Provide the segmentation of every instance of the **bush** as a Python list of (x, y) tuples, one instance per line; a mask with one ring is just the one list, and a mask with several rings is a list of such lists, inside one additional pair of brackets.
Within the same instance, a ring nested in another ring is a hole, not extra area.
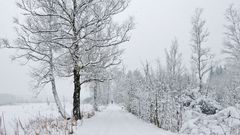
[[(20, 125), (20, 131), (21, 129), (24, 133), (24, 135), (54, 135), (65, 134), (69, 134), (73, 133), (73, 127), (76, 126), (76, 122), (70, 119), (71, 120), (67, 120), (59, 117), (60, 118), (45, 117), (41, 116), (40, 118), (40, 116), (30, 120), (29, 121), (25, 126), (21, 121), (16, 121), (17, 125)], [(18, 127), (17, 129), (19, 130)]]
[(211, 115), (216, 114), (216, 112), (222, 110), (222, 106), (217, 102), (216, 101), (211, 99), (205, 98), (200, 97), (200, 98), (197, 99), (193, 101), (192, 102), (190, 105), (191, 108), (204, 114)]

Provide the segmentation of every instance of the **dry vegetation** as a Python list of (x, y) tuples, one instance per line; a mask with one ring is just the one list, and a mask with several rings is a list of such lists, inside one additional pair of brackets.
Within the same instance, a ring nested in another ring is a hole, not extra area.
[[(79, 124), (73, 119), (63, 119), (62, 117), (58, 117), (48, 116), (49, 117), (38, 115), (40, 116), (35, 117), (31, 119), (25, 124), (21, 121), (19, 120), (15, 120), (15, 124), (11, 130), (14, 131), (14, 135), (22, 135), (20, 134), (29, 135), (67, 135), (72, 134), (77, 130), (77, 126), (83, 122), (82, 120)], [(4, 118), (4, 117), (3, 113), (1, 117), (0, 115), (0, 135), (8, 135), (6, 128)], [(88, 112), (84, 112), (82, 116), (86, 119), (93, 117), (96, 114), (92, 111)]]

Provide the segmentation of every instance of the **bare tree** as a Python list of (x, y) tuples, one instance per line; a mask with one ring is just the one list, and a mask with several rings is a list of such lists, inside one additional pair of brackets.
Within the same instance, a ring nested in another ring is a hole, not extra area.
[[(57, 44), (60, 48), (64, 49), (62, 58), (60, 61), (65, 62), (60, 64), (61, 68), (60, 72), (62, 76), (73, 76), (74, 80), (73, 109), (73, 114), (75, 119), (77, 120), (82, 118), (80, 111), (80, 97), (81, 87), (83, 84), (98, 80), (97, 78), (89, 77), (91, 73), (91, 69), (95, 68), (104, 67), (108, 67), (117, 63), (118, 63), (118, 55), (115, 55), (115, 53), (103, 53), (109, 48), (115, 47), (117, 51), (117, 48), (118, 45), (129, 40), (128, 32), (132, 29), (132, 21), (128, 21), (123, 24), (118, 24), (114, 23), (112, 17), (117, 14), (125, 10), (128, 5), (128, 0), (87, 0), (83, 1), (73, 0), (50, 0), (53, 4), (53, 6), (48, 5), (49, 0), (37, 0), (30, 1), (26, 0), (22, 0), (21, 3), (18, 3), (19, 7), (24, 10), (25, 14), (28, 15), (42, 17), (54, 17), (56, 21), (53, 26), (58, 26), (57, 32), (58, 33), (54, 34), (54, 39), (47, 41), (52, 44)], [(64, 68), (69, 72), (61, 72)], [(102, 55), (96, 55), (96, 53), (100, 53)]]
[(143, 69), (145, 76), (145, 81), (146, 89), (148, 92), (147, 99), (149, 103), (148, 102), (150, 109), (149, 107), (150, 113), (149, 111), (150, 122), (154, 123), (157, 127), (161, 127), (159, 120), (159, 89), (156, 88), (155, 78), (153, 70), (147, 61), (146, 60), (146, 64), (144, 64)]
[(173, 117), (175, 116), (177, 120), (177, 123), (172, 123), (173, 127), (176, 125), (176, 130), (179, 131), (182, 125), (182, 114), (183, 108), (181, 99), (182, 93), (182, 79), (183, 72), (182, 59), (182, 55), (183, 54), (179, 53), (178, 45), (179, 47), (177, 39), (176, 39), (172, 41), (172, 44), (169, 51), (166, 50), (166, 56), (167, 70), (168, 76), (167, 78), (171, 96), (173, 98), (172, 105), (171, 105), (177, 112), (175, 115), (173, 112)]
[(220, 88), (225, 88), (224, 90), (228, 91), (229, 92), (220, 98), (225, 97), (228, 95), (229, 99), (224, 102), (226, 102), (227, 101), (229, 105), (235, 104), (238, 100), (239, 102), (239, 91), (238, 87), (240, 83), (239, 79), (240, 77), (239, 71), (240, 65), (240, 10), (234, 7), (234, 5), (231, 5), (226, 11), (225, 17), (227, 22), (226, 26), (225, 24), (225, 29), (224, 48), (223, 52), (227, 54), (228, 54), (227, 61), (227, 71), (225, 76), (224, 74), (224, 81), (220, 84), (224, 85)]
[[(15, 42), (10, 44), (7, 40), (2, 39), (2, 44), (7, 48), (19, 50), (17, 54), (13, 56), (13, 59), (23, 59), (25, 60), (24, 64), (28, 64), (30, 62), (35, 62), (33, 65), (31, 75), (33, 79), (34, 83), (34, 89), (39, 90), (35, 93), (38, 95), (41, 91), (41, 90), (45, 85), (50, 83), (52, 88), (52, 92), (59, 112), (63, 118), (70, 117), (66, 113), (63, 107), (59, 98), (56, 86), (55, 75), (56, 65), (56, 60), (60, 57), (56, 55), (56, 51), (60, 50), (56, 45), (49, 42), (54, 39), (54, 33), (58, 32), (59, 27), (53, 25), (56, 21), (55, 17), (51, 16), (45, 17), (32, 15), (28, 14), (24, 14), (26, 21), (24, 24), (20, 23), (18, 19), (15, 18), (16, 29), (18, 37)], [(50, 7), (53, 7), (53, 2), (48, 0), (45, 4)], [(28, 2), (28, 6), (33, 6), (33, 2)], [(45, 10), (50, 12), (48, 8), (44, 8), (41, 10)], [(18, 2), (18, 6), (22, 8), (22, 6)]]
[[(86, 83), (93, 81), (99, 81), (99, 78), (89, 77), (89, 75), (94, 68), (107, 68), (111, 66), (119, 63), (118, 58), (119, 51), (117, 45), (124, 42), (128, 41), (129, 39), (127, 35), (128, 31), (132, 29), (132, 23), (128, 21), (125, 25), (120, 25), (114, 24), (112, 20), (112, 16), (124, 10), (126, 7), (127, 2), (124, 0), (119, 1), (110, 0), (100, 1), (96, 2), (89, 1), (94, 7), (94, 9), (89, 9), (91, 14), (89, 15), (93, 17), (93, 19), (87, 17), (86, 22), (82, 24), (81, 20), (76, 20), (81, 14), (77, 15), (72, 18), (72, 22), (73, 36), (73, 45), (67, 48), (70, 50), (73, 68), (74, 82), (75, 87), (74, 94), (74, 105), (73, 112), (75, 119), (81, 119), (80, 108), (80, 96), (81, 86)], [(77, 3), (73, 1), (74, 7), (82, 3)], [(109, 52), (108, 48), (116, 50)], [(81, 25), (86, 28), (77, 27), (76, 26)], [(77, 7), (72, 9), (78, 11)], [(88, 15), (90, 13), (85, 11)], [(78, 31), (82, 32), (84, 33), (78, 33)], [(84, 16), (83, 19), (86, 19)]]
[(171, 80), (173, 80), (177, 81), (178, 77), (183, 74), (182, 59), (182, 55), (183, 54), (179, 53), (178, 45), (179, 47), (177, 39), (176, 39), (172, 41), (172, 44), (170, 49), (168, 52), (167, 50), (165, 51), (166, 55), (167, 71), (168, 72), (170, 77), (171, 77)]
[[(91, 83), (92, 84), (93, 94), (93, 107), (95, 111), (98, 111), (98, 107), (99, 103), (98, 102), (101, 95), (100, 96), (100, 91), (103, 89), (102, 93), (103, 92), (107, 94), (104, 94), (108, 96), (105, 97), (108, 105), (109, 101), (109, 97), (110, 99), (109, 94), (110, 96), (109, 88), (109, 84), (110, 86), (109, 81), (111, 80), (111, 76), (109, 71), (107, 69), (103, 68), (98, 68), (94, 70), (93, 71), (93, 75), (96, 80)], [(88, 79), (90, 79), (89, 77)]]
[(211, 59), (212, 55), (210, 54), (210, 50), (208, 47), (204, 47), (204, 43), (206, 43), (209, 35), (209, 33), (205, 25), (206, 25), (206, 22), (203, 18), (202, 20), (202, 15), (203, 9), (196, 9), (195, 12), (194, 16), (192, 18), (192, 27), (191, 36), (192, 56), (192, 60), (194, 68), (196, 68), (198, 80), (199, 80), (199, 90), (202, 94), (203, 82), (203, 78), (205, 74), (209, 71), (209, 62)]
[(240, 14), (238, 10), (232, 5), (226, 10), (226, 12), (225, 17), (228, 23), (229, 24), (225, 25), (226, 30), (225, 35), (224, 43), (225, 47), (223, 51), (223, 52), (228, 54), (230, 55), (229, 58), (235, 62), (239, 63), (240, 61)]

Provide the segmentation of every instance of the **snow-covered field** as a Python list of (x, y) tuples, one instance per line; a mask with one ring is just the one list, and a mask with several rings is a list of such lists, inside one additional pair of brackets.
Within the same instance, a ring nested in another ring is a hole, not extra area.
[[(16, 123), (20, 120), (24, 125), (29, 123), (29, 121), (39, 117), (53, 118), (57, 118), (60, 116), (57, 110), (55, 103), (49, 103), (51, 104), (43, 103), (28, 103), (24, 104), (8, 105), (6, 105), (0, 106), (0, 112), (1, 116), (4, 116), (4, 122), (6, 126), (7, 133), (10, 135), (12, 135), (14, 131), (13, 131), (16, 127)], [(68, 114), (71, 114), (72, 103), (66, 103), (65, 107)], [(87, 111), (92, 110), (92, 106), (87, 104), (83, 105), (82, 106), (82, 111)]]

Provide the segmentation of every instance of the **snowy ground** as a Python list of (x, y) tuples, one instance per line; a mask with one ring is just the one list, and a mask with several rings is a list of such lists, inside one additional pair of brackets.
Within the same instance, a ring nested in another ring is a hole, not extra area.
[(224, 110), (218, 112), (214, 115), (207, 115), (201, 114), (197, 112), (190, 110), (186, 112), (184, 118), (188, 117), (186, 122), (184, 123), (182, 128), (181, 131), (182, 132), (189, 135), (240, 135), (240, 110), (235, 107), (229, 107), (225, 109), (222, 109)]
[[(101, 112), (97, 112), (94, 116), (89, 119), (86, 118), (78, 122), (78, 127), (74, 127), (74, 135), (178, 135), (175, 133), (173, 133), (160, 129), (153, 125), (145, 122), (139, 119), (126, 111), (119, 106), (113, 104), (106, 107), (101, 107)], [(181, 130), (182, 133), (189, 135), (239, 135), (240, 131), (240, 110), (234, 107), (230, 107), (221, 111), (214, 115), (206, 115), (198, 113), (192, 110), (187, 111), (184, 116), (185, 118), (183, 126)], [(54, 119), (59, 117), (56, 106), (54, 103), (49, 104), (45, 103), (27, 103), (29, 104), (6, 105), (0, 107), (0, 116), (4, 115), (5, 122), (7, 133), (7, 135), (13, 135), (16, 127), (17, 120), (20, 120), (24, 124), (29, 124), (29, 121), (35, 119), (39, 117), (45, 117)], [(86, 113), (88, 112), (92, 112), (92, 105), (86, 104), (82, 106), (82, 111)], [(69, 114), (71, 114), (72, 103), (66, 104), (66, 109)], [(63, 134), (55, 131), (50, 135), (55, 135)], [(31, 123), (30, 127), (34, 127)]]
[[(23, 104), (7, 105), (0, 106), (0, 116), (4, 116), (7, 133), (11, 135), (13, 134), (13, 130), (16, 126), (16, 122), (19, 120), (24, 124), (26, 124), (31, 120), (37, 117), (43, 117), (56, 118), (60, 116), (57, 110), (55, 103), (49, 103), (51, 104), (43, 103), (27, 103)], [(66, 103), (65, 107), (68, 114), (71, 114), (72, 103)], [(87, 111), (92, 109), (92, 107), (93, 106), (85, 104), (87, 105), (82, 105), (82, 111)]]
[(110, 105), (102, 112), (97, 113), (93, 118), (84, 120), (82, 126), (79, 127), (77, 132), (76, 135), (127, 135), (173, 135), (175, 134), (160, 129), (155, 126), (151, 124), (149, 124), (137, 118), (131, 114), (123, 110), (119, 106), (115, 105)]
[[(162, 130), (137, 118), (131, 114), (125, 111), (120, 107), (116, 105), (110, 105), (101, 112), (96, 113), (95, 116), (89, 119), (84, 119), (79, 126), (74, 135), (175, 135), (175, 134)], [(27, 123), (29, 119), (32, 119), (39, 116), (54, 117), (58, 117), (59, 115), (57, 111), (56, 112), (56, 107), (53, 103), (49, 105), (46, 103), (32, 103), (28, 104), (10, 105), (0, 106), (0, 113), (4, 115), (7, 132), (9, 135), (14, 134), (13, 130), (16, 125), (16, 120), (20, 119), (23, 123)], [(90, 105), (83, 105), (82, 109), (86, 111), (92, 109)], [(71, 110), (71, 104), (65, 106), (67, 111)]]

